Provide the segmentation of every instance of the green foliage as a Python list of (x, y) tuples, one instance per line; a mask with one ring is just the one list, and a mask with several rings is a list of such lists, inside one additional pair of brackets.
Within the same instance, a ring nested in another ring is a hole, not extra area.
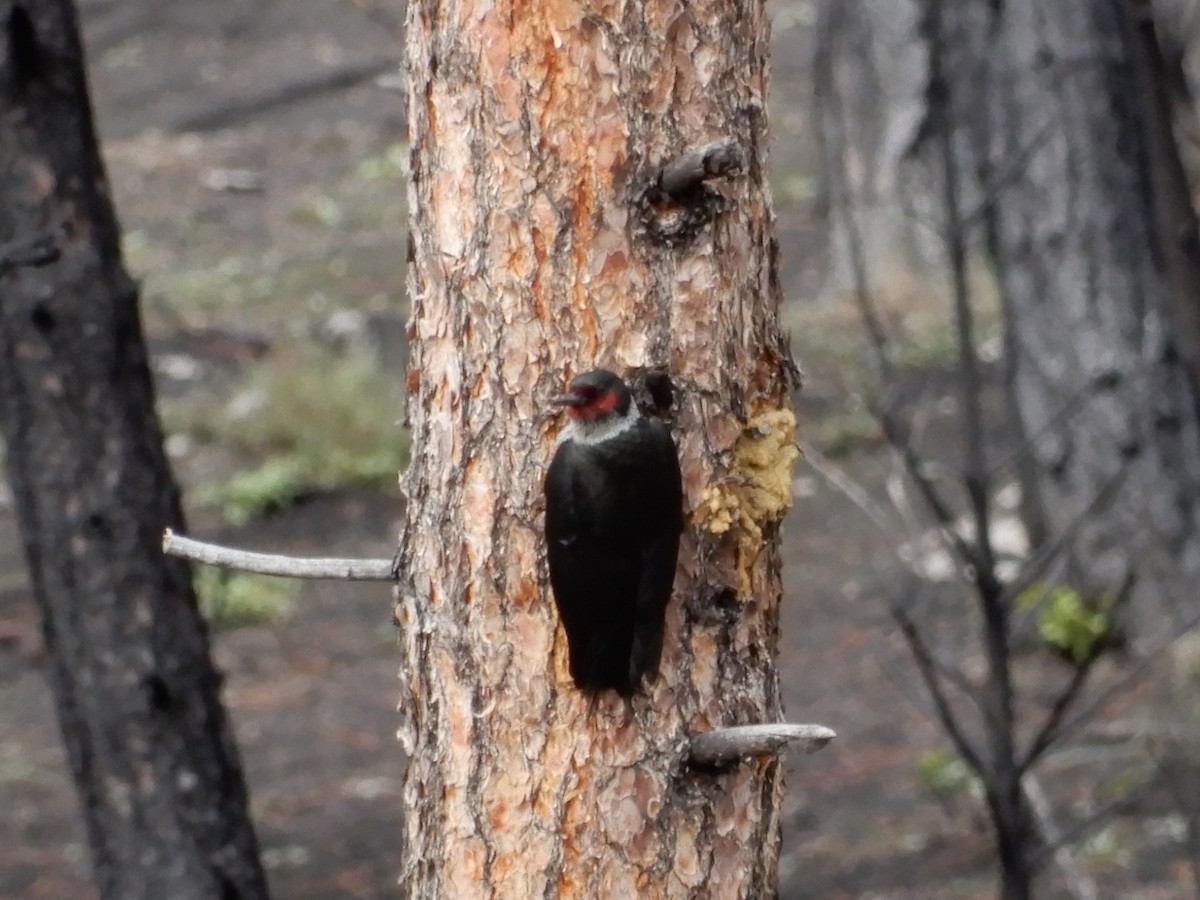
[(268, 458), (256, 468), (235, 474), (225, 483), (201, 492), (201, 500), (209, 499), (218, 503), (226, 520), (234, 525), (244, 525), (261, 513), (286, 508), (310, 490), (306, 483), (305, 466), (296, 456), (285, 455)]
[(347, 356), (338, 356), (327, 350), (312, 348), (269, 360), (250, 375), (247, 384), (221, 414), (205, 417), (200, 409), (193, 411), (191, 429), (209, 440), (235, 449), (241, 455), (261, 460), (257, 466), (197, 492), (200, 502), (218, 504), (230, 522), (241, 525), (263, 512), (285, 507), (311, 492), (349, 485), (373, 488), (391, 487), (407, 462), (408, 434), (396, 424), (402, 413), (402, 397), (398, 374), (382, 369), (374, 352), (360, 346)]
[(917, 759), (917, 772), (919, 780), (929, 789), (940, 794), (964, 792), (973, 797), (980, 797), (983, 793), (982, 782), (961, 757), (948, 748), (939, 748), (922, 753)]
[(1038, 634), (1043, 641), (1062, 653), (1076, 665), (1082, 665), (1090, 661), (1103, 650), (1111, 631), (1111, 618), (1109, 614), (1113, 599), (1106, 595), (1097, 602), (1089, 604), (1075, 588), (1065, 585), (1047, 586), (1041, 583), (1033, 583), (1016, 598), (1016, 609), (1025, 610), (1040, 605), (1037, 621)]
[(201, 613), (207, 621), (215, 627), (231, 628), (280, 622), (290, 616), (299, 587), (296, 582), (262, 575), (227, 572), (206, 566), (197, 568), (194, 582)]

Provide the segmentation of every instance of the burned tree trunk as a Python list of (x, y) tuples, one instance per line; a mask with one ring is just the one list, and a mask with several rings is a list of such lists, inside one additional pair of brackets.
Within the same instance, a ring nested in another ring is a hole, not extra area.
[[(529, 4), (507, 1), (484, 8), (461, 2), (411, 2), (408, 27), (412, 234), (410, 252), (413, 462), (405, 478), (409, 496), (396, 613), (402, 636), (403, 742), (410, 756), (402, 886), (408, 897), (774, 897), (781, 772), (770, 756), (717, 772), (690, 769), (687, 735), (729, 725), (777, 721), (781, 713), (775, 661), (780, 593), (778, 525), (790, 502), (795, 423), (787, 399), (793, 368), (777, 322), (779, 298), (771, 208), (764, 184), (767, 23), (759, 0), (713, 0), (700, 4)], [(672, 424), (683, 467), (687, 522), (659, 677), (627, 706), (611, 693), (592, 702), (573, 687), (548, 585), (542, 542), (542, 483), (557, 426), (547, 402), (573, 375), (598, 365), (628, 376), (665, 371), (677, 389)]]
[(961, 105), (989, 118), (990, 171), (1003, 174), (1021, 159), (1019, 174), (993, 185), (996, 263), (1013, 335), (1015, 386), (1025, 433), (1032, 444), (1040, 497), (1053, 534), (1066, 534), (1079, 523), (1065, 580), (1092, 598), (1116, 597), (1125, 585), (1136, 584), (1132, 621), (1141, 634), (1169, 620), (1174, 628), (1196, 615), (1194, 581), (1200, 567), (1200, 370), (1196, 370), (1196, 291), (1200, 281), (1200, 248), (1168, 116), (1145, 6), (1125, 1), (1010, 4), (998, 16), (979, 3), (973, 26), (991, 47), (989, 78), (970, 83), (989, 86), (991, 97), (973, 96), (965, 79), (957, 84)]
[(198, 614), (186, 563), (164, 558), (159, 548), (162, 527), (182, 524), (177, 495), (164, 454), (138, 315), (136, 287), (121, 265), (118, 230), (92, 125), (74, 9), (68, 1), (28, 0), (0, 5), (0, 410), (11, 483), (33, 586), (42, 614), (52, 688), (89, 834), (98, 886), (104, 898), (259, 898), (267, 895), (237, 756), (218, 695), (220, 680), (209, 659), (205, 625)]

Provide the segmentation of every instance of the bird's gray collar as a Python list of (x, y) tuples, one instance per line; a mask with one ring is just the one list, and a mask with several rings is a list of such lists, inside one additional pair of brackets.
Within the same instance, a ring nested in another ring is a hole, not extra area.
[(617, 437), (632, 428), (641, 417), (636, 403), (631, 400), (628, 411), (620, 417), (613, 416), (590, 422), (584, 422), (572, 419), (560, 432), (557, 439), (557, 444), (561, 444), (569, 440), (588, 446), (598, 445)]

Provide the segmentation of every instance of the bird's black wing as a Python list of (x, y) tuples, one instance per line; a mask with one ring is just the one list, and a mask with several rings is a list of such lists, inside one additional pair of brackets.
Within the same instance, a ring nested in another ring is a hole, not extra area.
[(666, 425), (659, 421), (646, 419), (639, 422), (645, 446), (654, 448), (647, 456), (647, 464), (656, 475), (647, 481), (649, 489), (643, 491), (637, 501), (637, 523), (639, 527), (640, 561), (630, 659), (630, 680), (634, 685), (657, 671), (661, 655), (665, 614), (671, 595), (677, 564), (679, 543), (683, 525), (682, 482), (676, 448)]
[(568, 440), (559, 446), (546, 477), (546, 524), (547, 554), (555, 602), (568, 639), (570, 670), (577, 687), (584, 690), (614, 689), (625, 695), (632, 691), (629, 663), (635, 623), (640, 563), (636, 547), (637, 533), (630, 525), (630, 509), (621, 510), (628, 494), (606, 465), (604, 455)]

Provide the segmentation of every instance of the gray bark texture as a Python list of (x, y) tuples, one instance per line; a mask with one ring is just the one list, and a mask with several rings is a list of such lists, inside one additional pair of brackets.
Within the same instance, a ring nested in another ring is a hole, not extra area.
[[(767, 23), (760, 0), (525, 3), (416, 0), (408, 6), (411, 243), (408, 281), (413, 306), (409, 384), (413, 446), (396, 613), (401, 632), (403, 743), (409, 755), (401, 890), (409, 898), (774, 897), (782, 770), (767, 756), (718, 772), (693, 772), (686, 764), (689, 734), (728, 725), (780, 721), (780, 699), (775, 660), (780, 595), (778, 526), (790, 502), (796, 426), (787, 399), (793, 370), (777, 319), (779, 299), (771, 206), (764, 183)], [(627, 376), (663, 370), (677, 387), (673, 427), (683, 470), (687, 520), (659, 677), (627, 705), (614, 695), (582, 696), (567, 675), (565, 640), (551, 601), (542, 545), (542, 484), (558, 424), (547, 401), (575, 374), (600, 365)], [(713, 151), (666, 165), (707, 144)]]
[[(949, 90), (973, 133), (970, 139), (990, 194), (995, 260), (1012, 336), (1014, 387), (1026, 438), (1032, 443), (1041, 506), (1052, 533), (1065, 533), (1083, 516), (1063, 580), (1094, 598), (1117, 593), (1130, 577), (1135, 580), (1132, 622), (1143, 632), (1166, 611), (1188, 616), (1196, 611), (1195, 579), (1200, 572), (1200, 418), (1194, 325), (1198, 290), (1195, 224), (1187, 200), (1154, 66), (1153, 32), (1146, 33), (1136, 4), (1122, 0), (1006, 3), (999, 14), (983, 2), (947, 6), (988, 58), (988, 69), (975, 78), (955, 77)], [(1018, 173), (1004, 177), (1013, 160), (1022, 160)], [(1114, 485), (1111, 500), (1093, 504)]]
[[(1007, 380), (1018, 423), (1032, 451), (1013, 470), (1026, 495), (1023, 510), (1035, 541), (1073, 533), (1066, 564), (1046, 577), (1096, 600), (1117, 595), (1132, 578), (1128, 623), (1136, 636), (1165, 621), (1176, 627), (1197, 614), (1194, 585), (1200, 570), (1200, 251), (1188, 187), (1189, 169), (1172, 134), (1188, 127), (1181, 112), (1195, 65), (1193, 14), (1188, 0), (1162, 0), (1154, 5), (1162, 27), (1150, 15), (1151, 5), (1127, 0), (902, 2), (891, 15), (875, 0), (825, 6), (841, 48), (832, 68), (835, 109), (825, 102), (826, 131), (842, 127), (838, 164), (849, 175), (845, 197), (834, 197), (836, 220), (857, 215), (868, 263), (889, 272), (890, 248), (910, 248), (907, 271), (920, 271), (932, 248), (902, 238), (911, 232), (942, 235), (947, 217), (935, 201), (946, 173), (935, 135), (942, 127), (953, 131), (967, 244), (987, 261), (1005, 311)], [(874, 105), (886, 128), (845, 130), (861, 107), (864, 84), (885, 84)], [(943, 53), (945, 77), (936, 82), (910, 49)], [(866, 56), (846, 53), (855, 44), (877, 49)], [(896, 54), (879, 50), (895, 44), (910, 48)], [(940, 4), (938, 35), (929, 27)]]
[(945, 298), (950, 294), (944, 278), (945, 250), (932, 227), (932, 187), (925, 178), (910, 186), (904, 180), (912, 175), (903, 168), (927, 118), (928, 51), (919, 32), (922, 11), (918, 0), (821, 0), (814, 65), (817, 123), (824, 150), (824, 164), (830, 204), (830, 262), (823, 291), (828, 296), (846, 296), (858, 289), (860, 278), (881, 303), (911, 293)]
[(68, 1), (0, 2), (0, 408), (8, 470), (35, 596), (41, 611), (52, 689), (87, 827), (99, 893), (106, 900), (200, 900), (267, 897), (236, 750), (218, 695), (220, 680), (209, 659), (206, 627), (197, 612), (187, 564), (162, 556), (161, 529), (182, 527), (178, 496), (164, 455), (138, 313), (136, 287), (121, 265), (118, 230), (94, 134), (74, 9)]

